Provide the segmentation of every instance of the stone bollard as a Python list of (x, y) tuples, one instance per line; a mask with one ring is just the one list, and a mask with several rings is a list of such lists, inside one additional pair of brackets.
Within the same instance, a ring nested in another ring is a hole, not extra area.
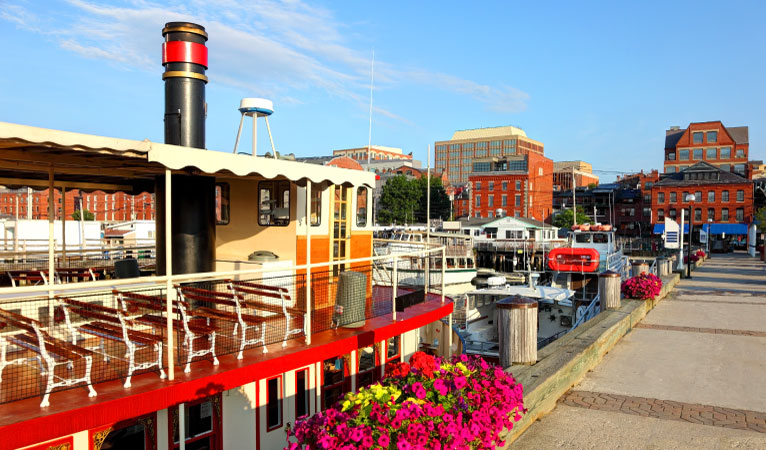
[(648, 264), (644, 262), (639, 262), (641, 263), (634, 263), (632, 266), (632, 276), (637, 276), (641, 274), (642, 273), (647, 273), (649, 269), (649, 265)]
[(516, 295), (512, 297), (508, 297), (496, 303), (497, 312), (500, 364), (504, 369), (514, 364), (534, 364), (537, 358), (538, 304), (536, 300)]
[(598, 289), (601, 306), (601, 310), (612, 309), (619, 309), (621, 305), (621, 291), (620, 293), (621, 281), (620, 276), (617, 272), (607, 271), (599, 275), (598, 285)]

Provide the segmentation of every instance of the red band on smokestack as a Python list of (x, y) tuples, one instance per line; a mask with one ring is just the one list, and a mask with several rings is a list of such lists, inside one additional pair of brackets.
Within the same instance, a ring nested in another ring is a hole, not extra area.
[(208, 69), (208, 50), (205, 45), (197, 43), (185, 41), (171, 41), (167, 42), (163, 42), (162, 51), (162, 65), (171, 62), (187, 62), (201, 65)]

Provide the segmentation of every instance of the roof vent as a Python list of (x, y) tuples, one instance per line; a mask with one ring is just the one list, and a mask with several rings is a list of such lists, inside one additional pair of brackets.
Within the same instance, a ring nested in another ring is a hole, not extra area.
[(252, 148), (252, 155), (257, 156), (257, 117), (263, 117), (265, 121), (271, 145), (273, 158), (277, 157), (268, 120), (268, 116), (273, 115), (273, 101), (261, 98), (243, 98), (240, 103), (239, 110), (241, 114), (241, 118), (233, 152), (236, 154), (242, 130), (244, 119), (247, 116), (252, 117), (253, 121)]

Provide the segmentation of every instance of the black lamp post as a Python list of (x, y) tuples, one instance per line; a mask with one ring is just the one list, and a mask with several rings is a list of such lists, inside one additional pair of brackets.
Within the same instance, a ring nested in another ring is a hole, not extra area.
[(689, 226), (688, 239), (687, 262), (687, 278), (691, 278), (691, 250), (692, 242), (693, 220), (693, 203), (696, 199), (696, 196), (692, 194), (688, 194), (685, 199), (689, 204)]

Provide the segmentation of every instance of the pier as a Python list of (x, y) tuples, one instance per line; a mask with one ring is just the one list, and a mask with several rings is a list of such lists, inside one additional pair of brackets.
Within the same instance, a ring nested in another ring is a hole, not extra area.
[(560, 398), (554, 410), (529, 427), (510, 447), (523, 449), (542, 448), (766, 448), (766, 310), (766, 268), (763, 263), (742, 253), (716, 254), (692, 273), (692, 279), (684, 279), (615, 345), (597, 366)]

